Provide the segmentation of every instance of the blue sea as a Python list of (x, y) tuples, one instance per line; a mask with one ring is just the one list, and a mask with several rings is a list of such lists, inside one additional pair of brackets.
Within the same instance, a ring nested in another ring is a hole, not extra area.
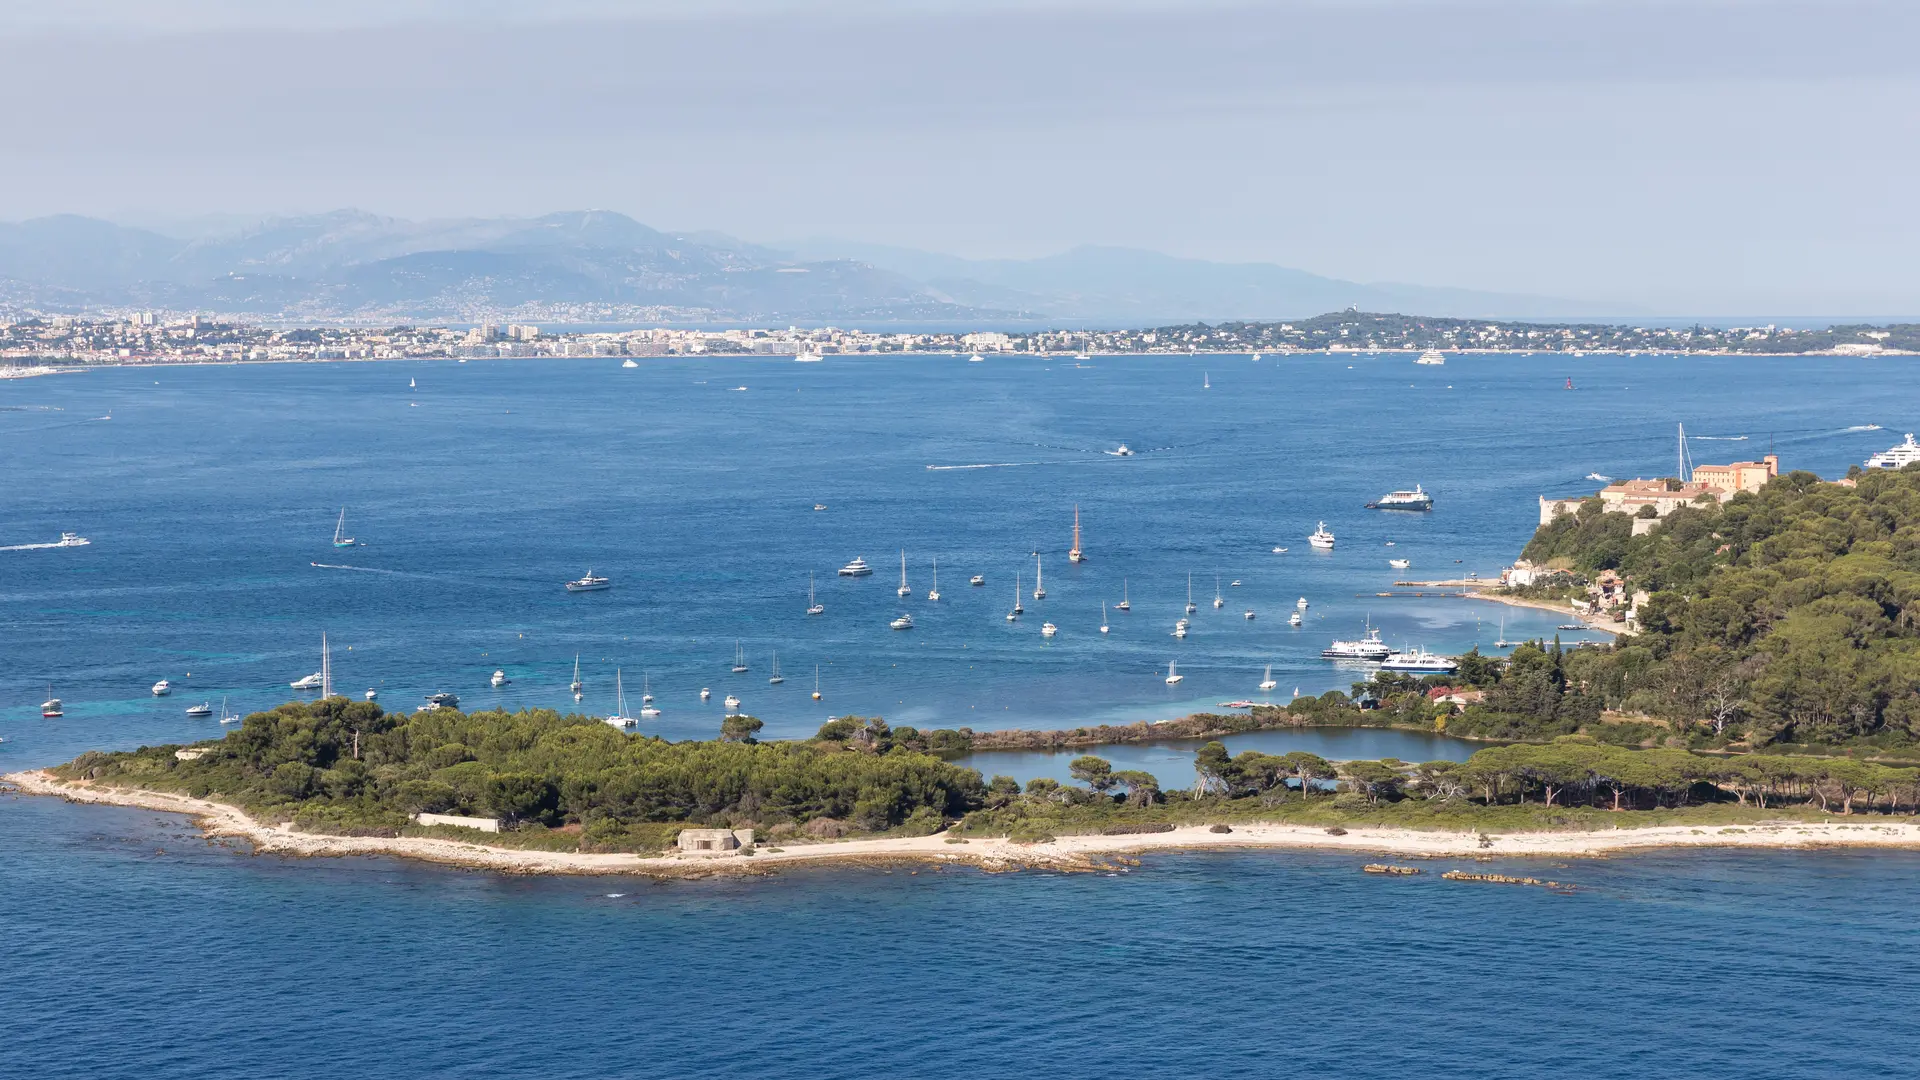
[[(1346, 686), (1364, 673), (1320, 661), (1319, 649), (1372, 621), (1389, 641), (1449, 651), (1554, 632), (1555, 616), (1457, 598), (1381, 598), (1396, 579), (1495, 575), (1533, 531), (1537, 497), (1593, 490), (1587, 477), (1670, 474), (1682, 421), (1701, 463), (1780, 452), (1787, 466), (1835, 476), (1911, 428), (1920, 372), (1903, 360), (1454, 356), (1443, 369), (1347, 353), (1296, 357), (1100, 357), (1088, 362), (933, 357), (746, 360), (415, 362), (103, 370), (0, 384), (0, 771), (49, 764), (81, 751), (212, 737), (219, 725), (181, 715), (200, 700), (246, 712), (288, 700), (328, 637), (339, 687), (405, 710), (433, 691), (458, 692), (465, 707), (574, 706), (565, 690), (578, 655), (592, 713), (650, 689), (668, 738), (711, 737), (731, 691), (780, 738), (849, 712), (920, 726), (1049, 728), (1169, 717), (1250, 697), (1269, 664), (1281, 698)], [(176, 816), (0, 796), (0, 1075), (61, 1077), (1282, 1075), (1435, 1076), (1904, 1074), (1917, 1026), (1868, 956), (1898, 956), (1920, 943), (1904, 909), (1920, 872), (1916, 854), (1690, 852), (1510, 868), (1577, 882), (1575, 895), (1447, 882), (1362, 876), (1358, 856), (1288, 853), (1157, 855), (1127, 875), (811, 870), (737, 881), (524, 880), (376, 859), (285, 861), (206, 842)], [(1471, 745), (1410, 732), (1306, 732), (1242, 735), (1234, 746), (1313, 749), (1330, 757), (1464, 757)], [(1114, 748), (1115, 762), (1188, 782), (1192, 744)], [(1068, 755), (979, 754), (983, 771), (1062, 776)], [(1362, 503), (1419, 482), (1438, 500), (1430, 515), (1367, 512)], [(592, 568), (616, 587), (577, 596), (560, 585)], [(1191, 576), (1198, 611), (1191, 637), (1172, 639)], [(1304, 541), (1320, 520), (1341, 538), (1329, 555)], [(1066, 561), (1076, 505), (1089, 562)], [(91, 538), (83, 548), (35, 548), (66, 529)], [(878, 568), (864, 580), (833, 573), (857, 554)], [(37, 715), (49, 688), (68, 703), (62, 720)], [(358, 547), (330, 545), (341, 509)], [(1017, 573), (1028, 615), (1007, 623)], [(1297, 597), (1311, 602), (1303, 628), (1285, 624)], [(827, 613), (804, 615), (810, 574)], [(915, 599), (896, 597), (902, 549)], [(1032, 599), (1036, 551), (1048, 596)]]

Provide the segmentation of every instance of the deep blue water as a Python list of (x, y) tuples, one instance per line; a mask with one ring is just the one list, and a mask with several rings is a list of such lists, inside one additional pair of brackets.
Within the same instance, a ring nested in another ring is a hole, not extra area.
[[(1497, 573), (1531, 534), (1538, 495), (1592, 490), (1586, 475), (1671, 472), (1676, 420), (1700, 436), (1749, 436), (1693, 444), (1701, 462), (1780, 450), (1789, 464), (1831, 474), (1896, 441), (1920, 373), (1901, 360), (1456, 357), (1438, 370), (1387, 357), (1101, 357), (1091, 362), (843, 357), (812, 366), (771, 359), (664, 359), (630, 371), (603, 360), (362, 363), (106, 370), (0, 383), (0, 545), (50, 541), (67, 528), (93, 539), (81, 549), (0, 551), (0, 765), (60, 760), (85, 747), (202, 738), (218, 725), (181, 717), (185, 705), (224, 696), (241, 712), (286, 701), (288, 681), (318, 669), (321, 633), (333, 641), (338, 687), (407, 710), (438, 689), (459, 692), (466, 707), (572, 704), (564, 689), (579, 653), (591, 712), (611, 710), (616, 666), (633, 696), (646, 678), (665, 715), (648, 727), (674, 738), (712, 736), (730, 690), (778, 736), (808, 733), (826, 716), (852, 712), (919, 726), (1046, 727), (1167, 717), (1249, 696), (1271, 663), (1280, 698), (1345, 686), (1365, 674), (1319, 660), (1318, 649), (1373, 619), (1389, 641), (1449, 650), (1554, 630), (1554, 615), (1459, 599), (1382, 599), (1392, 555), (1411, 559), (1413, 577)], [(1417, 481), (1439, 499), (1431, 515), (1370, 513), (1361, 503)], [(1016, 571), (1031, 591), (1034, 551), (1043, 552), (1048, 598), (1006, 623)], [(569, 596), (560, 584), (592, 567), (617, 581), (609, 592)], [(1199, 609), (1190, 638), (1171, 638), (1192, 573)], [(1313, 554), (1303, 539), (1322, 518), (1341, 536), (1335, 553)], [(1066, 562), (1074, 505), (1081, 507), (1089, 563)], [(1100, 607), (1125, 589), (1135, 607), (1099, 635)], [(35, 708), (49, 687), (68, 704), (64, 720), (43, 723)], [(328, 544), (341, 506), (361, 548)], [(879, 567), (870, 579), (833, 574), (856, 554)], [(808, 572), (815, 573), (825, 616), (804, 616)], [(903, 547), (917, 599), (894, 596)], [(1284, 623), (1298, 596), (1313, 602), (1304, 628)], [(936, 556), (944, 600), (924, 601)], [(754, 670), (728, 673), (737, 640)], [(163, 676), (179, 686), (166, 700), (146, 693)], [(905, 609), (917, 619), (911, 632), (886, 628)], [(1102, 453), (1123, 441), (1142, 452), (1124, 460)], [(766, 683), (774, 649), (789, 680)], [(514, 679), (500, 692), (486, 686), (496, 666)], [(1172, 659), (1187, 678), (1176, 688), (1162, 681)], [(825, 701), (809, 701), (817, 665)]]
[(1919, 1026), (1888, 963), (1920, 949), (1908, 902), (1920, 865), (1915, 853), (1657, 854), (1559, 865), (1496, 861), (1479, 868), (1550, 875), (1579, 885), (1576, 895), (1438, 880), (1443, 860), (1416, 879), (1363, 876), (1359, 855), (1274, 853), (1153, 855), (1127, 876), (951, 871), (799, 871), (761, 879), (660, 883), (615, 879), (516, 879), (373, 859), (299, 860), (249, 856), (196, 838), (179, 817), (17, 798), (0, 802), (0, 912), (8, 959), (0, 990), (0, 1076), (62, 1078), (606, 1077), (1355, 1076), (1364, 1077), (1908, 1076)]
[[(1551, 630), (1552, 617), (1457, 600), (1379, 600), (1389, 554), (1412, 558), (1416, 577), (1496, 572), (1532, 531), (1536, 493), (1573, 494), (1589, 471), (1621, 476), (1670, 472), (1672, 425), (1747, 441), (1695, 443), (1701, 462), (1780, 450), (1789, 464), (1831, 475), (1899, 438), (1920, 376), (1903, 361), (1458, 357), (1436, 372), (1394, 358), (1100, 358), (1088, 369), (1015, 360), (663, 361), (629, 372), (603, 361), (366, 364), (108, 371), (0, 384), (0, 546), (88, 534), (91, 548), (0, 553), (0, 767), (48, 764), (87, 748), (201, 738), (217, 727), (180, 714), (203, 697), (255, 710), (284, 700), (328, 633), (343, 689), (375, 686), (393, 708), (446, 688), (473, 705), (569, 705), (563, 687), (580, 652), (595, 712), (609, 708), (613, 667), (650, 677), (669, 737), (710, 736), (731, 689), (780, 736), (807, 732), (829, 712), (881, 713), (896, 723), (1048, 727), (1168, 716), (1249, 695), (1269, 662), (1285, 696), (1349, 683), (1317, 650), (1370, 617), (1394, 640), (1450, 649)], [(1160, 855), (1126, 876), (814, 870), (736, 881), (522, 880), (390, 861), (257, 858), (202, 840), (177, 816), (0, 796), (0, 1076), (101, 1077), (1279, 1075), (1433, 1076), (1904, 1075), (1919, 1031), (1885, 962), (1920, 948), (1907, 908), (1920, 865), (1914, 853), (1665, 854), (1510, 868), (1578, 882), (1577, 895), (1444, 882), (1363, 877), (1360, 856), (1271, 853)], [(1464, 744), (1387, 731), (1243, 735), (1233, 746), (1304, 747), (1335, 757), (1457, 757)], [(912, 601), (916, 630), (890, 633), (899, 548), (920, 591), (937, 554), (945, 601)], [(1011, 627), (1000, 616), (1032, 550), (1045, 551), (1048, 599)], [(1360, 503), (1418, 481), (1441, 500), (1431, 516), (1369, 514)], [(1187, 746), (1113, 750), (1182, 783)], [(1193, 572), (1202, 609), (1186, 642), (1167, 637)], [(607, 593), (568, 597), (558, 584), (591, 566), (619, 582)], [(1058, 772), (1061, 757), (980, 757), (986, 771)], [(1076, 569), (1063, 559), (1077, 502), (1093, 561)], [(1342, 537), (1332, 556), (1310, 555), (1303, 537), (1323, 517)], [(1136, 610), (1093, 630), (1124, 577)], [(1244, 582), (1219, 614), (1208, 606), (1214, 573)], [(364, 548), (327, 545), (341, 505)], [(824, 618), (803, 616), (807, 571), (819, 572)], [(831, 571), (859, 553), (881, 573), (849, 582)], [(42, 722), (34, 708), (51, 682), (67, 718)], [(1283, 623), (1297, 595), (1314, 602), (1306, 629)], [(736, 638), (751, 652), (751, 674), (727, 673)], [(164, 675), (182, 687), (168, 700), (145, 694)], [(791, 681), (764, 682), (775, 647)], [(1161, 681), (1171, 659), (1189, 678), (1174, 692)], [(1146, 452), (1126, 460), (1100, 453), (1122, 440)], [(496, 666), (515, 678), (504, 692), (484, 686)], [(826, 702), (806, 699), (818, 663)]]

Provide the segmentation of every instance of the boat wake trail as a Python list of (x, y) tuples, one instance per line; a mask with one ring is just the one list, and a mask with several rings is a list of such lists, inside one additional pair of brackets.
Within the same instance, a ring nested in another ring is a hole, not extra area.
[(0, 432), (0, 434), (30, 434), (86, 425), (111, 420), (110, 414), (101, 417), (76, 420), (11, 431)]
[(52, 549), (69, 546), (54, 542), (0, 546), (0, 551), (18, 551)]
[(926, 465), (926, 469), (932, 471), (968, 470), (1010, 467), (1037, 466), (1047, 463), (1034, 461), (1028, 462), (996, 463), (954, 465)]
[(1861, 425), (1855, 425), (1841, 429), (1842, 432), (1855, 432), (1883, 430), (1882, 425), (1876, 424), (1865, 424)]
[(1742, 435), (1740, 436), (1688, 436), (1688, 441), (1747, 441), (1750, 436)]
[(410, 574), (406, 572), (377, 568), (371, 568), (340, 564), (324, 564), (311, 561), (310, 565), (315, 568), (353, 571), (401, 576), (423, 576)]

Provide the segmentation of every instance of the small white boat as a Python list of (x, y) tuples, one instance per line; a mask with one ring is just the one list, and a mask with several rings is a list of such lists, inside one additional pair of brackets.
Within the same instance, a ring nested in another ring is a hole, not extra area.
[(728, 715), (735, 715), (741, 704), (741, 700), (735, 695), (730, 694), (723, 700), (723, 705), (728, 711)]
[(1114, 450), (1106, 451), (1107, 455), (1119, 457), (1135, 456), (1135, 452), (1126, 443), (1120, 443)]
[(1281, 546), (1276, 546), (1271, 549), (1273, 553), (1279, 554), (1288, 552), (1288, 548)]
[(165, 696), (171, 693), (171, 686), (169, 680), (163, 679), (155, 683), (151, 688), (152, 695), (157, 696)]
[(1295, 610), (1290, 616), (1288, 621), (1290, 626), (1297, 627), (1301, 626), (1303, 622), (1303, 616), (1299, 610)]
[(975, 587), (983, 587), (985, 583), (985, 575), (977, 574), (971, 577), (969, 581), (970, 586)]
[(1256, 612), (1252, 609), (1246, 609), (1244, 613), (1244, 618), (1248, 620), (1252, 620), (1256, 618)]
[(661, 715), (661, 710), (652, 704), (653, 698), (650, 692), (650, 682), (647, 673), (643, 672), (643, 693), (642, 698), (643, 706), (639, 714), (641, 718), (655, 718)]
[(873, 572), (871, 566), (865, 562), (863, 557), (857, 557), (841, 568), (837, 573), (841, 576), (870, 576)]
[(626, 715), (626, 709), (621, 672), (617, 667), (616, 672), (616, 711), (604, 719), (607, 724), (620, 728), (626, 728), (635, 726), (637, 720)]
[(213, 709), (210, 702), (204, 702), (198, 705), (190, 706), (185, 710), (185, 715), (189, 717), (209, 717), (213, 715)]
[(1410, 560), (1401, 558), (1388, 560), (1391, 568), (1403, 570), (1410, 567)]
[(700, 692), (700, 700), (705, 701), (710, 700), (711, 694), (710, 688), (703, 687)]
[(983, 357), (977, 353), (969, 356), (969, 362), (983, 362)]
[(308, 690), (321, 688), (325, 679), (322, 673), (317, 672), (289, 683), (290, 688), (297, 690)]
[(371, 702), (376, 700), (378, 696), (378, 692), (376, 688), (368, 688), (364, 694), (364, 700)]
[(771, 684), (776, 685), (784, 683), (784, 678), (779, 669), (777, 651), (773, 652), (772, 663), (772, 672), (768, 681)]
[(933, 584), (928, 594), (927, 599), (934, 602), (940, 601), (941, 597), (938, 586), (937, 573), (937, 556), (932, 561)]
[(1182, 681), (1184, 676), (1177, 674), (1176, 661), (1170, 661), (1168, 674), (1165, 678), (1165, 683), (1169, 685), (1173, 685)]
[(1044, 637), (1053, 637), (1057, 632), (1057, 627), (1050, 622), (1045, 622), (1041, 628), (1041, 632)]
[(1258, 685), (1258, 689), (1265, 691), (1269, 691), (1277, 687), (1277, 682), (1272, 678), (1271, 671), (1271, 664), (1266, 666), (1263, 679)]
[(896, 630), (907, 630), (912, 628), (914, 624), (910, 614), (905, 613), (889, 623), (890, 628)]
[(583, 689), (583, 683), (580, 677), (579, 666), (579, 655), (576, 653), (576, 661), (572, 680), (569, 687), (570, 692), (579, 695)]
[(490, 685), (496, 688), (508, 685), (510, 681), (503, 669), (496, 669), (490, 679)]
[(1130, 611), (1130, 601), (1128, 597), (1128, 583), (1127, 579), (1123, 577), (1123, 599), (1119, 603), (1115, 605), (1116, 610), (1126, 611)]
[(821, 700), (822, 696), (819, 680), (819, 668), (816, 664), (816, 684), (811, 694), (812, 700), (817, 701)]
[(580, 592), (604, 590), (610, 588), (611, 583), (609, 578), (602, 576), (595, 576), (590, 568), (582, 578), (566, 582), (564, 586), (566, 591), (575, 593)]
[(736, 646), (736, 657), (731, 669), (732, 673), (746, 673), (749, 669), (745, 657), (743, 645), (737, 639)]
[(1308, 600), (1303, 596), (1296, 601), (1296, 607), (1301, 610), (1305, 610), (1310, 606)]
[(240, 723), (243, 719), (241, 715), (236, 713), (229, 713), (227, 705), (227, 699), (223, 697), (219, 720), (220, 724)]
[(1024, 609), (1021, 600), (1021, 580), (1018, 571), (1016, 577), (1015, 602), (1008, 616), (1008, 621), (1014, 621), (1015, 618), (1024, 613)]
[(60, 539), (55, 545), (59, 547), (71, 547), (86, 546), (90, 545), (90, 540), (72, 532), (62, 532)]
[(1172, 632), (1172, 636), (1183, 640), (1189, 633), (1187, 626), (1177, 624), (1175, 628)]
[(1229, 587), (1242, 587), (1242, 582), (1238, 579), (1229, 582)]
[(907, 581), (906, 558), (904, 550), (901, 551), (901, 582), (896, 594), (904, 598), (911, 595), (912, 590)]
[(820, 503), (816, 503), (813, 507), (814, 512), (818, 512), (825, 511), (827, 508), (826, 504)]
[(810, 616), (824, 614), (824, 606), (818, 602), (815, 596), (815, 588), (813, 576), (810, 571), (809, 580), (809, 606), (806, 613)]
[(1315, 549), (1330, 550), (1335, 547), (1335, 535), (1326, 528), (1324, 521), (1320, 521), (1315, 532), (1308, 537), (1310, 545)]
[(640, 367), (634, 359), (629, 358), (624, 360), (621, 366), (624, 369), (632, 369)]

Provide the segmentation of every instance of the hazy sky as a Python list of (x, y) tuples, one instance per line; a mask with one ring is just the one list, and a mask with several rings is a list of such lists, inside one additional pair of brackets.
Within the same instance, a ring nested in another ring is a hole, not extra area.
[(1618, 301), (1675, 313), (1920, 314), (1920, 219), (1913, 200), (1920, 141), (1920, 0), (1648, 0), (1367, 0), (1259, 3), (964, 3), (351, 0), (10, 0), (0, 12), (0, 98), (12, 106), (0, 177), (0, 220), (69, 211), (134, 220), (357, 207), (411, 218), (609, 207), (663, 229), (717, 229), (760, 242), (823, 235), (987, 256), (1034, 256), (1085, 243), (1130, 245), (1213, 259), (1268, 261), (1362, 281), (1404, 281)]

